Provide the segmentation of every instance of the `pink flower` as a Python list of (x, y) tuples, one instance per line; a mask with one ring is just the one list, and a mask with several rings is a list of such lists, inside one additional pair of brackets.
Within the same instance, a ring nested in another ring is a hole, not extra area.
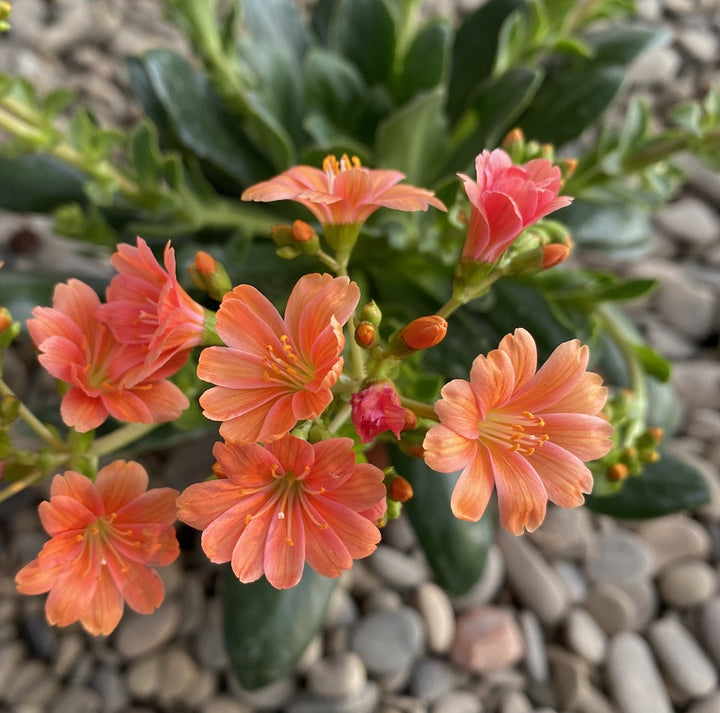
[(352, 438), (335, 438), (312, 444), (294, 436), (286, 436), (266, 445), (252, 444), (241, 446), (217, 443), (213, 451), (225, 478), (191, 485), (178, 497), (179, 519), (203, 531), (202, 548), (211, 561), (217, 563), (230, 561), (234, 572), (241, 582), (255, 581), (264, 574), (271, 585), (279, 589), (292, 587), (299, 582), (305, 563), (324, 576), (335, 577), (352, 566), (353, 560), (372, 554), (381, 538), (375, 523), (385, 512), (385, 490), (382, 471), (373, 465), (355, 462)]
[(613, 426), (599, 415), (606, 401), (607, 393), (599, 375), (586, 371), (589, 350), (574, 340), (560, 344), (536, 374), (537, 357), (534, 339), (525, 329), (519, 329), (503, 338), (498, 349), (473, 360), (469, 381), (458, 379), (446, 383), (434, 408), (441, 422), (429, 430), (423, 443), (425, 462), (433, 469), (442, 472), (462, 471), (450, 499), (452, 511), (460, 519), (477, 521), (484, 512), (495, 486), (502, 525), (513, 534), (536, 529), (544, 519), (547, 499), (563, 507), (574, 507), (584, 503), (583, 493), (592, 492), (592, 475), (583, 462), (603, 457), (610, 449)]
[(370, 443), (376, 436), (390, 429), (399, 440), (401, 431), (405, 425), (406, 409), (400, 405), (400, 397), (392, 384), (388, 382), (375, 382), (360, 392), (352, 395), (350, 402), (352, 409), (351, 415), (353, 423), (362, 443)]
[(205, 319), (205, 309), (190, 297), (177, 280), (174, 251), (168, 241), (164, 254), (164, 269), (158, 262), (145, 241), (138, 236), (137, 247), (121, 243), (111, 260), (118, 273), (112, 280), (106, 292), (107, 302), (100, 310), (100, 319), (110, 326), (115, 337), (121, 343), (140, 345), (147, 351), (146, 364), (151, 372), (172, 360), (172, 370), (177, 371), (187, 359), (191, 349), (202, 342)]
[(333, 399), (331, 389), (342, 371), (344, 338), (342, 327), (352, 314), (359, 300), (359, 287), (346, 277), (312, 274), (301, 277), (289, 296), (284, 319), (258, 290), (249, 285), (239, 285), (224, 297), (217, 315), (216, 331), (228, 347), (208, 347), (200, 354), (198, 377), (215, 385), (199, 398), (208, 419), (222, 421), (219, 432), (228, 441), (239, 444), (271, 440), (288, 432), (301, 420), (317, 418)]
[(51, 375), (71, 386), (62, 398), (61, 413), (64, 422), (82, 432), (97, 428), (110, 415), (121, 421), (137, 423), (153, 423), (174, 420), (190, 403), (178, 387), (165, 379), (172, 369), (171, 363), (150, 374), (145, 366), (146, 348), (143, 344), (119, 344), (107, 325), (97, 319), (101, 301), (91, 287), (78, 280), (72, 278), (68, 283), (55, 285), (52, 308), (36, 306), (27, 325), (31, 338), (40, 351), (39, 361)]
[(521, 166), (513, 165), (510, 157), (503, 149), (496, 149), (491, 152), (485, 150), (475, 158), (477, 184), (464, 174), (459, 174), (471, 204), (471, 216), (468, 234), (461, 257), (477, 262), (494, 263), (519, 234), (527, 227), (552, 212), (568, 205), (572, 199), (566, 196), (557, 196), (561, 186), (561, 174), (559, 169), (546, 159), (534, 159)]
[(306, 165), (296, 166), (271, 179), (252, 186), (243, 192), (241, 199), (266, 202), (282, 200), (292, 200), (300, 203), (310, 210), (322, 225), (331, 224), (360, 224), (366, 221), (371, 214), (381, 207), (404, 211), (426, 210), (429, 204), (441, 210), (446, 210), (445, 205), (431, 191), (406, 184), (397, 185), (405, 176), (398, 171), (363, 168), (356, 156), (351, 160), (344, 155), (339, 162), (330, 154), (324, 161), (322, 170)]
[(148, 477), (145, 469), (136, 462), (116, 461), (100, 470), (95, 483), (85, 476), (73, 471), (53, 477), (49, 500), (40, 504), (39, 512), (44, 528), (51, 537), (34, 560), (21, 569), (16, 576), (17, 588), (24, 594), (49, 593), (45, 606), (48, 622), (63, 626), (79, 621), (89, 633), (107, 635), (115, 629), (123, 613), (124, 603), (137, 612), (150, 614), (164, 599), (164, 584), (153, 567), (168, 565), (179, 555), (179, 549), (173, 525), (176, 518), (176, 491), (170, 488), (147, 489)]

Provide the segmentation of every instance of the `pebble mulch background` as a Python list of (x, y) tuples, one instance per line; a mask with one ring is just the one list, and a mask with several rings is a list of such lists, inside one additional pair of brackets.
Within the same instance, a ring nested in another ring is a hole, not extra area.
[[(682, 403), (680, 429), (671, 446), (707, 475), (713, 497), (701, 510), (641, 523), (622, 523), (581, 510), (551, 510), (538, 532), (521, 538), (499, 534), (480, 582), (468, 596), (452, 600), (433, 582), (406, 521), (393, 522), (376, 554), (357, 564), (335, 592), (324, 633), (311, 643), (295, 673), (260, 691), (241, 691), (229, 672), (221, 638), (215, 569), (197, 554), (196, 539), (184, 530), (181, 535), (196, 546), (163, 572), (168, 599), (152, 617), (128, 614), (108, 639), (91, 639), (75, 626), (58, 631), (45, 625), (41, 597), (22, 597), (14, 591), (13, 574), (36, 553), (44, 539), (33, 506), (37, 492), (0, 505), (0, 709), (1, 713), (252, 713), (256, 711), (308, 713), (720, 713), (720, 362), (718, 355), (720, 288), (720, 178), (686, 157), (687, 187), (656, 217), (657, 248), (630, 269), (634, 274), (660, 278), (660, 289), (631, 312), (653, 346), (674, 362), (674, 383)], [(121, 57), (157, 46), (186, 47), (177, 33), (162, 22), (155, 0), (15, 0), (11, 35), (0, 38), (0, 68), (30, 77), (42, 91), (60, 85), (75, 86), (105, 124), (128, 123), (138, 114), (127, 93)], [(682, 98), (701, 96), (720, 81), (720, 6), (716, 0), (640, 0), (639, 15), (666, 26), (672, 42), (643, 56), (632, 69), (629, 88), (648, 97), (659, 113)], [(98, 264), (81, 262), (52, 234), (45, 218), (0, 215), (0, 258), (22, 265), (72, 265), (80, 277)], [(149, 464), (179, 488), (210, 472), (209, 442), (186, 444)], [(22, 393), (32, 392), (37, 379), (15, 351), (6, 365), (6, 377)]]

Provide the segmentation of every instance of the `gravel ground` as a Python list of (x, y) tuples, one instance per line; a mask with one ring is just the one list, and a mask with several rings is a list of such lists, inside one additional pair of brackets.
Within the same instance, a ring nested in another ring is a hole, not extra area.
[[(689, 179), (682, 193), (656, 217), (657, 246), (651, 255), (626, 269), (633, 274), (660, 278), (659, 290), (632, 310), (633, 319), (656, 349), (674, 362), (674, 383), (682, 404), (679, 433), (670, 446), (706, 474), (713, 499), (700, 510), (642, 523), (622, 523), (587, 511), (551, 509), (539, 531), (521, 539), (499, 533), (482, 579), (468, 596), (451, 599), (433, 582), (408, 523), (402, 520), (391, 523), (377, 552), (354, 567), (334, 594), (324, 632), (310, 645), (295, 673), (260, 691), (241, 691), (229, 672), (221, 638), (215, 569), (198, 553), (196, 533), (180, 529), (185, 550), (180, 560), (162, 571), (167, 590), (166, 603), (152, 616), (127, 615), (111, 637), (93, 640), (76, 627), (59, 630), (48, 627), (42, 615), (43, 598), (18, 596), (12, 580), (17, 569), (35, 555), (44, 538), (32, 505), (40, 493), (28, 493), (0, 506), (0, 713), (251, 713), (258, 711), (309, 713), (720, 713), (720, 473), (720, 361), (718, 357), (720, 286), (720, 178), (689, 157), (681, 160)], [(28, 76), (43, 90), (59, 85), (75, 85), (105, 124), (128, 123), (138, 115), (128, 95), (120, 57), (160, 45), (184, 48), (183, 38), (159, 20), (158, 3), (148, 0), (18, 0), (14, 3), (12, 36), (0, 39), (0, 67)], [(658, 110), (720, 84), (720, 7), (715, 0), (639, 0), (640, 14), (667, 26), (673, 42), (644, 55), (631, 70), (631, 93), (645, 95)], [(69, 254), (43, 218), (0, 215), (0, 243), (5, 257), (21, 265), (63, 261), (82, 275), (98, 267)], [(171, 453), (146, 459), (146, 465), (180, 488), (210, 471), (210, 440), (182, 445)], [(9, 356), (5, 375), (20, 391), (36, 389), (39, 382), (20, 349)]]

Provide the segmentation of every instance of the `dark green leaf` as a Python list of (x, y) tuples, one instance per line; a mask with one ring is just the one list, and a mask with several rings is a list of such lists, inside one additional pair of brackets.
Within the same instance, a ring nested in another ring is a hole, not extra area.
[(331, 142), (342, 136), (351, 136), (358, 119), (358, 110), (363, 106), (365, 89), (364, 81), (355, 66), (337, 53), (321, 49), (312, 49), (306, 56), (304, 71), (304, 104), (306, 112), (304, 126), (317, 142)]
[(440, 84), (445, 77), (448, 70), (451, 35), (450, 23), (445, 19), (437, 18), (425, 24), (415, 36), (404, 57), (400, 73), (395, 82), (395, 96), (398, 104), (403, 104), (422, 91), (430, 89)]
[(586, 498), (586, 504), (592, 510), (619, 518), (637, 519), (658, 517), (679, 511), (696, 508), (708, 502), (710, 496), (705, 477), (695, 468), (671, 453), (663, 452), (659, 461), (645, 466), (641, 475), (627, 479), (620, 490), (615, 494), (600, 497), (591, 495)]
[(633, 348), (636, 354), (640, 359), (643, 367), (646, 373), (651, 375), (661, 382), (665, 383), (669, 381), (671, 374), (671, 367), (669, 362), (661, 357), (657, 352), (645, 345), (638, 344)]
[(599, 120), (617, 94), (622, 84), (625, 74), (624, 68), (620, 66), (601, 66), (589, 66), (580, 70), (560, 69), (545, 81), (538, 91), (532, 103), (520, 118), (518, 122), (528, 138), (543, 142), (548, 142), (560, 146), (576, 138), (589, 126)]
[(584, 200), (575, 200), (571, 205), (556, 214), (557, 219), (568, 227), (576, 244), (581, 247), (605, 251), (619, 257), (634, 258), (649, 248), (652, 231), (647, 211), (633, 205), (619, 202), (596, 203)]
[[(263, 142), (271, 138), (276, 142), (282, 141), (282, 145), (271, 147), (276, 168), (286, 168), (294, 159), (293, 147), (289, 140), (290, 135), (297, 142), (302, 140), (300, 99), (301, 93), (303, 60), (309, 41), (307, 30), (299, 15), (296, 5), (288, 0), (244, 0), (242, 4), (242, 30), (238, 34), (238, 46), (249, 81), (249, 88), (244, 100), (245, 106), (242, 112), (247, 121), (251, 121), (255, 133), (247, 132), (256, 139)], [(267, 133), (270, 128), (274, 136)]]
[(9, 210), (21, 212), (45, 212), (50, 211), (62, 203), (84, 201), (83, 185), (88, 178), (78, 170), (48, 155), (42, 154), (28, 154), (11, 159), (0, 157), (0, 207)]
[(430, 184), (436, 176), (439, 166), (438, 161), (447, 142), (445, 119), (443, 110), (444, 96), (442, 88), (438, 88), (417, 96), (410, 102), (389, 116), (378, 128), (376, 144), (376, 155), (380, 166), (402, 171), (409, 182), (420, 186)]
[(146, 120), (138, 124), (131, 134), (129, 142), (129, 159), (134, 170), (138, 184), (142, 187), (153, 189), (157, 187), (162, 170), (156, 127)]
[(464, 19), (457, 31), (453, 45), (451, 71), (448, 94), (448, 111), (452, 121), (456, 121), (466, 108), (468, 100), (474, 93), (477, 86), (491, 74), (497, 49), (499, 31), (506, 18), (515, 10), (526, 5), (525, 0), (489, 0)]
[(459, 122), (457, 133), (453, 140), (456, 147), (448, 164), (448, 172), (464, 171), (471, 165), (474, 159), (484, 148), (497, 145), (505, 133), (513, 127), (516, 119), (532, 100), (542, 80), (542, 73), (539, 69), (515, 68), (498, 77), (488, 78), (477, 88), (475, 97)]
[(137, 57), (127, 57), (126, 62), (130, 83), (133, 94), (142, 107), (145, 113), (155, 125), (165, 144), (171, 139), (172, 130), (171, 124), (168, 114), (154, 89), (143, 60)]
[(592, 298), (600, 301), (626, 301), (638, 298), (647, 295), (655, 288), (657, 281), (653, 279), (632, 279), (620, 282), (597, 288), (592, 290)]
[(397, 472), (408, 479), (413, 489), (413, 497), (403, 505), (439, 584), (452, 595), (462, 595), (472, 587), (482, 574), (488, 549), (492, 543), (493, 535), (492, 517), (487, 513), (477, 522), (467, 522), (455, 518), (450, 509), (450, 498), (457, 476), (435, 472), (429, 469), (421, 459), (411, 458), (396, 451), (391, 458)]
[(329, 33), (329, 45), (356, 65), (368, 84), (385, 83), (390, 77), (395, 59), (395, 49), (396, 35), (393, 17), (385, 0), (337, 0), (332, 12)]
[(238, 581), (230, 567), (223, 566), (222, 590), (225, 639), (231, 666), (239, 683), (246, 689), (255, 689), (268, 685), (291, 671), (306, 647), (322, 626), (328, 601), (338, 580), (325, 578), (306, 566), (302, 579), (294, 588), (282, 590), (275, 589), (263, 578), (253, 583), (243, 584)]
[(596, 65), (628, 65), (643, 52), (653, 47), (667, 43), (671, 36), (663, 27), (628, 23), (623, 25), (588, 33), (583, 39), (592, 51), (589, 62)]
[(244, 138), (237, 119), (229, 113), (206, 77), (193, 69), (183, 57), (169, 50), (152, 50), (144, 56), (143, 63), (153, 89), (172, 123), (173, 129), (183, 146), (201, 159), (209, 162), (243, 185), (248, 185), (269, 175), (272, 170), (252, 143)]

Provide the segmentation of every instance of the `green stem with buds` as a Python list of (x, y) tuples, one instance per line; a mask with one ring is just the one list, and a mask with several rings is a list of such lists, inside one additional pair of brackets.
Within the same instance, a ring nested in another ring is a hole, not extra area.
[(67, 444), (59, 438), (28, 409), (4, 381), (0, 378), (0, 395), (4, 397), (10, 397), (17, 400), (19, 408), (18, 413), (18, 417), (23, 420), (42, 441), (55, 451), (63, 453), (67, 451)]

